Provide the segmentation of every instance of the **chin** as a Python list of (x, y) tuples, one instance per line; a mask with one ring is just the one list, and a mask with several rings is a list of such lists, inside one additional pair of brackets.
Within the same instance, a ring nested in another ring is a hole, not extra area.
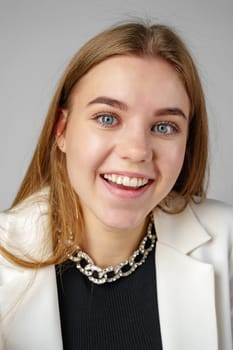
[(111, 212), (107, 211), (107, 218), (106, 215), (102, 216), (102, 220), (101, 221), (107, 226), (115, 229), (122, 230), (128, 230), (138, 226), (139, 225), (145, 220), (148, 214), (146, 213), (138, 213), (127, 210), (117, 210), (119, 211), (114, 211), (110, 213)]

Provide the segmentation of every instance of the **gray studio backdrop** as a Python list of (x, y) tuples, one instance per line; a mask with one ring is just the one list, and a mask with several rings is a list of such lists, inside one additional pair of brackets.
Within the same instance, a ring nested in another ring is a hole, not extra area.
[(233, 27), (233, 0), (197, 0), (193, 1), (181, 0), (98, 0), (94, 1), (66, 0), (0, 0), (0, 124), (1, 128), (0, 147), (0, 210), (7, 208), (13, 199), (27, 167), (33, 151), (50, 101), (58, 79), (69, 60), (78, 48), (87, 40), (98, 32), (115, 22), (136, 17), (150, 18), (156, 22), (160, 22), (174, 26), (183, 37), (193, 53), (201, 75), (207, 99), (211, 133), (210, 176), (209, 196), (223, 200), (233, 204), (233, 158), (232, 154), (233, 142), (233, 96), (232, 92), (233, 72), (233, 45), (232, 41)]

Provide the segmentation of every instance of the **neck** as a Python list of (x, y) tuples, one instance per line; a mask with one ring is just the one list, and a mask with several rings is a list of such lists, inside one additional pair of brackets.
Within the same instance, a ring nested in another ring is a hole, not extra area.
[[(145, 235), (148, 222), (147, 220), (136, 227), (126, 230), (119, 230), (107, 227), (104, 227), (104, 225), (91, 225), (92, 229), (88, 227), (88, 224), (86, 224), (85, 229), (85, 233), (82, 238), (81, 249), (84, 251), (94, 260), (95, 264), (103, 268), (111, 265), (113, 266), (118, 264), (128, 259), (133, 252), (139, 246), (140, 242)], [(93, 227), (95, 228), (93, 232)]]

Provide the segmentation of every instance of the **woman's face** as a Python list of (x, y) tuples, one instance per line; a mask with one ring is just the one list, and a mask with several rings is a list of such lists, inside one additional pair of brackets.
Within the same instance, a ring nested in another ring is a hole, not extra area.
[(142, 223), (148, 214), (171, 190), (177, 179), (183, 164), (188, 131), (190, 103), (186, 92), (174, 68), (166, 62), (158, 58), (141, 58), (133, 56), (116, 56), (102, 62), (89, 71), (80, 81), (73, 92), (71, 110), (63, 111), (66, 122), (66, 130), (58, 141), (58, 145), (63, 143), (62, 151), (66, 153), (68, 174), (72, 185), (79, 198), (83, 210), (84, 220), (93, 225), (100, 223), (108, 227), (119, 229), (129, 229)]

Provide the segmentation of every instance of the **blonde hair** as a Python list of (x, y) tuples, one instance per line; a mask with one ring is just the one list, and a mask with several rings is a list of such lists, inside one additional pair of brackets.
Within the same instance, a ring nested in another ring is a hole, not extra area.
[[(183, 199), (182, 209), (197, 196), (200, 201), (205, 197), (205, 177), (207, 161), (208, 130), (207, 123), (207, 116), (204, 96), (199, 76), (193, 61), (184, 43), (175, 32), (168, 27), (160, 24), (150, 25), (139, 22), (130, 22), (112, 27), (93, 38), (82, 47), (73, 58), (62, 76), (49, 109), (34, 155), (18, 193), (13, 203), (13, 207), (17, 205), (23, 200), (46, 186), (50, 188), (48, 201), (49, 205), (48, 220), (50, 233), (52, 237), (53, 249), (52, 255), (45, 261), (35, 262), (27, 262), (14, 257), (3, 248), (0, 249), (6, 256), (18, 264), (29, 267), (45, 266), (59, 263), (67, 259), (67, 248), (71, 254), (79, 241), (83, 226), (81, 209), (78, 197), (72, 189), (67, 173), (65, 154), (59, 150), (56, 141), (56, 130), (60, 108), (69, 108), (72, 98), (72, 91), (82, 76), (99, 63), (115, 55), (131, 55), (143, 57), (160, 57), (168, 62), (174, 67), (183, 83), (189, 97), (191, 107), (189, 133), (183, 167), (172, 191)], [(68, 249), (66, 243), (70, 237), (70, 232), (76, 233), (71, 244)]]

